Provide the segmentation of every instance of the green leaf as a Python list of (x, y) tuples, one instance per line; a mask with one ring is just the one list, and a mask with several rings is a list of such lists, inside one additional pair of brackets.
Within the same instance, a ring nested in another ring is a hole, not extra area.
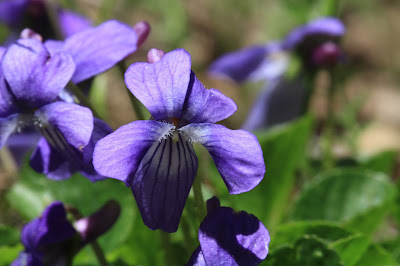
[(266, 259), (261, 265), (272, 265), (276, 266), (280, 265), (297, 266), (303, 265), (312, 266), (330, 266), (343, 265), (339, 256), (334, 249), (330, 248), (324, 241), (314, 236), (306, 235), (297, 241), (293, 247), (289, 246), (284, 246), (275, 250), (268, 255)]
[(18, 257), (19, 251), (20, 253), (23, 249), (22, 243), (17, 245), (13, 246), (0, 246), (0, 265), (9, 265)]
[(363, 168), (378, 172), (382, 172), (388, 175), (391, 175), (396, 163), (398, 152), (396, 151), (384, 151), (379, 153), (372, 156), (359, 159), (360, 163)]
[(79, 209), (81, 213), (85, 216), (89, 215), (97, 210), (106, 202), (111, 199), (117, 200), (121, 206), (121, 213), (119, 218), (112, 228), (99, 239), (100, 244), (104, 250), (110, 251), (114, 249), (124, 242), (132, 229), (135, 203), (131, 191), (122, 182), (112, 179), (108, 179), (93, 183), (82, 176), (78, 175), (74, 175), (69, 179), (62, 181), (56, 181), (50, 180), (32, 170), (26, 163), (22, 168), (19, 181), (10, 189), (6, 196), (7, 200), (12, 207), (16, 210), (28, 221), (33, 219), (41, 214), (45, 207), (54, 201), (58, 200), (66, 204), (72, 205)]
[(19, 230), (15, 229), (11, 227), (0, 225), (0, 246), (13, 245), (18, 244), (20, 241), (20, 234)]
[(375, 245), (370, 245), (367, 250), (361, 258), (355, 265), (358, 266), (373, 266), (377, 265), (382, 266), (391, 266), (398, 265), (398, 264), (394, 259), (390, 253), (389, 253), (379, 245), (373, 244)]
[(365, 252), (369, 246), (370, 240), (367, 236), (361, 234), (357, 234), (343, 239), (338, 240), (330, 244), (329, 246), (336, 250), (339, 255), (346, 266), (351, 266), (355, 264), (361, 257)]
[(372, 232), (381, 221), (384, 215), (394, 202), (396, 195), (396, 189), (387, 176), (383, 174), (361, 169), (355, 169), (344, 168), (340, 169), (335, 169), (321, 174), (313, 184), (303, 191), (295, 205), (292, 217), (295, 220), (325, 220), (346, 223), (356, 230), (363, 232)]
[(299, 239), (305, 235), (314, 235), (321, 239), (328, 242), (336, 241), (340, 239), (346, 238), (352, 235), (352, 233), (346, 229), (337, 225), (337, 224), (331, 222), (317, 221), (312, 221), (306, 222), (302, 221), (300, 222), (293, 222), (277, 227), (276, 231), (271, 237), (270, 249), (272, 250), (280, 246), (287, 244), (293, 244)]

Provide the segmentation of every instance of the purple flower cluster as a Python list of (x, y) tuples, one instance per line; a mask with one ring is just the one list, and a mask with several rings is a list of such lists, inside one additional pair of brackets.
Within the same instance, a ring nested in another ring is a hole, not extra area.
[[(43, 39), (41, 35), (31, 30), (24, 30), (18, 39), (7, 47), (0, 47), (0, 148), (4, 145), (12, 134), (35, 131), (41, 134), (30, 159), (31, 168), (56, 181), (67, 178), (77, 171), (92, 181), (111, 178), (124, 182), (132, 191), (144, 222), (152, 230), (158, 229), (171, 233), (177, 231), (181, 216), (198, 170), (198, 159), (194, 148), (200, 143), (209, 152), (230, 194), (249, 192), (262, 181), (265, 173), (265, 164), (261, 147), (255, 135), (245, 130), (232, 130), (217, 123), (233, 115), (237, 108), (235, 103), (216, 89), (206, 89), (193, 72), (190, 54), (182, 48), (165, 53), (154, 48), (148, 52), (148, 62), (133, 63), (127, 70), (124, 77), (127, 88), (151, 113), (150, 119), (134, 121), (114, 131), (103, 121), (93, 116), (91, 108), (79, 105), (69, 89), (86, 85), (97, 75), (111, 68), (137, 50), (149, 33), (149, 25), (143, 22), (131, 27), (113, 19), (93, 28), (78, 19), (75, 24), (65, 17), (65, 12), (60, 9), (57, 14), (59, 19), (72, 27), (65, 31), (66, 40)], [(292, 52), (301, 58), (305, 69), (328, 68), (338, 63), (342, 56), (337, 40), (345, 31), (343, 24), (335, 18), (321, 18), (295, 29), (282, 41), (252, 47), (223, 56), (210, 67), (211, 72), (241, 82), (247, 80), (268, 80), (270, 86), (259, 100), (268, 100), (287, 67), (287, 58), (282, 53)], [(187, 265), (256, 265), (267, 257), (270, 238), (267, 228), (255, 217), (243, 211), (237, 212), (230, 208), (220, 206), (218, 199), (214, 198), (208, 201), (208, 213), (199, 228), (199, 245)], [(13, 265), (44, 265), (70, 260), (73, 252), (67, 248), (71, 241), (80, 248), (107, 230), (118, 216), (115, 206), (107, 206), (87, 219), (79, 220), (72, 225), (67, 219), (64, 204), (57, 202), (49, 206), (42, 215), (25, 226), (22, 233), (22, 242), (25, 248)], [(15, 17), (0, 12), (0, 19), (12, 25), (20, 25), (19, 14), (32, 11), (32, 5), (43, 5), (42, 1), (3, 1), (0, 5), (15, 7)], [(258, 122), (264, 109), (258, 105), (253, 111)]]
[[(40, 132), (43, 137), (39, 140), (31, 158), (31, 167), (37, 171), (45, 174), (50, 178), (59, 180), (67, 178), (74, 172), (78, 171), (88, 178), (93, 181), (106, 178), (95, 172), (92, 163), (92, 156), (95, 143), (113, 130), (100, 119), (94, 118), (90, 109), (71, 102), (62, 101), (68, 82), (80, 83), (93, 77), (107, 70), (136, 50), (139, 44), (138, 40), (143, 41), (143, 36), (137, 34), (133, 28), (117, 21), (108, 21), (94, 28), (89, 28), (72, 35), (64, 41), (57, 41), (49, 40), (44, 43), (34, 34), (21, 34), (24, 38), (19, 39), (7, 48), (1, 48), (0, 91), (0, 146), (4, 145), (11, 134), (22, 132), (33, 128)], [(140, 33), (147, 36), (148, 30)]]
[[(252, 108), (247, 120), (243, 126), (244, 129), (252, 130), (264, 127), (273, 124), (274, 120), (287, 121), (299, 115), (301, 107), (301, 101), (305, 97), (298, 91), (302, 88), (291, 87), (287, 89), (289, 83), (283, 78), (289, 66), (289, 55), (294, 54), (300, 58), (303, 66), (307, 71), (314, 71), (321, 68), (330, 68), (343, 60), (343, 53), (338, 43), (339, 38), (345, 34), (345, 27), (339, 19), (331, 17), (322, 17), (294, 29), (282, 40), (278, 41), (274, 41), (265, 45), (257, 45), (242, 49), (222, 56), (212, 63), (209, 69), (210, 74), (220, 77), (231, 79), (237, 82), (252, 81), (263, 81), (267, 82)], [(274, 101), (277, 101), (277, 114), (273, 114)], [(281, 102), (287, 106), (282, 109)], [(283, 102), (282, 97), (289, 99)], [(290, 97), (296, 98), (291, 102)], [(273, 115), (280, 116), (274, 119)], [(289, 112), (283, 115), (282, 112)]]

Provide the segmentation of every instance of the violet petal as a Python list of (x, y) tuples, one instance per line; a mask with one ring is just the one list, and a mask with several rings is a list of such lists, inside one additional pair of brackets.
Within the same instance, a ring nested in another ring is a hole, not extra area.
[(243, 130), (231, 130), (221, 125), (204, 123), (202, 124), (190, 124), (179, 129), (186, 137), (205, 146), (211, 155), (222, 178), (231, 194), (237, 194), (249, 191), (255, 187), (263, 179), (265, 172), (265, 165), (261, 148), (257, 138), (252, 134)]

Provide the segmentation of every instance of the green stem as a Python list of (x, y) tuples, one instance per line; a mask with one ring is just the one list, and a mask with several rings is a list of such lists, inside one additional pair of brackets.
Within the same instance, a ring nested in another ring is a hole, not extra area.
[(168, 266), (173, 266), (174, 264), (174, 259), (173, 254), (172, 247), (169, 235), (168, 233), (161, 231), (160, 230), (160, 234), (161, 242), (165, 252), (165, 265)]
[(328, 91), (327, 95), (326, 114), (327, 114), (325, 127), (323, 132), (323, 136), (325, 140), (323, 146), (324, 159), (323, 160), (323, 165), (325, 169), (331, 169), (334, 165), (334, 157), (332, 151), (333, 144), (334, 138), (334, 128), (335, 124), (334, 117), (334, 99), (335, 85), (333, 71), (330, 71), (330, 83), (327, 89)]
[(193, 239), (191, 235), (188, 221), (186, 215), (183, 215), (181, 219), (180, 226), (180, 227), (182, 230), (186, 247), (189, 252), (189, 254), (194, 250), (194, 246)]
[(197, 175), (195, 178), (193, 186), (194, 198), (197, 212), (197, 216), (199, 221), (199, 223), (201, 223), (206, 215), (206, 211), (205, 202), (203, 197), (201, 184), (200, 175)]
[[(89, 244), (94, 252), (96, 257), (98, 261), (100, 266), (108, 266), (108, 263), (106, 259), (103, 251), (101, 247), (98, 243), (97, 240), (92, 240)], [(73, 206), (67, 205), (66, 208), (67, 211), (72, 214), (72, 216), (76, 219), (74, 220), (78, 220), (84, 217), (77, 208)]]
[(100, 117), (94, 108), (84, 94), (81, 89), (71, 82), (70, 81), (67, 85), (68, 89), (75, 95), (81, 105), (85, 106), (91, 109), (92, 112), (95, 117), (100, 118)]
[[(141, 103), (129, 90), (128, 92), (131, 102), (132, 106), (136, 114), (137, 119), (140, 120), (146, 120), (146, 119), (141, 107), (142, 104)], [(126, 70), (125, 63), (126, 62), (122, 61), (118, 64), (118, 68), (123, 78)]]
[(56, 39), (62, 40), (65, 38), (64, 37), (60, 28), (60, 26), (58, 20), (58, 14), (55, 1), (50, 0), (46, 0), (42, 2), (44, 2), (46, 10), (50, 20), (52, 28), (53, 28), (55, 35)]
[(304, 79), (305, 93), (305, 97), (302, 108), (301, 114), (304, 115), (308, 113), (310, 106), (312, 96), (314, 89), (314, 84), (315, 74), (313, 73), (309, 73), (307, 74), (306, 74)]

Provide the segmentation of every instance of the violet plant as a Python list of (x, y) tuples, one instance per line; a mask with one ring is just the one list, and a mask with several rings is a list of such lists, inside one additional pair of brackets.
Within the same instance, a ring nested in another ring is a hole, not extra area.
[[(29, 148), (14, 172), (0, 172), (0, 264), (16, 266), (57, 265), (245, 265), (396, 265), (397, 233), (392, 243), (383, 239), (379, 224), (389, 224), (397, 230), (400, 221), (396, 204), (398, 193), (394, 183), (388, 176), (396, 160), (396, 153), (384, 153), (365, 160), (354, 155), (345, 167), (334, 151), (333, 136), (340, 133), (334, 120), (332, 99), (328, 99), (326, 119), (315, 124), (308, 103), (314, 92), (317, 73), (329, 73), (328, 92), (337, 92), (336, 70), (345, 68), (345, 48), (339, 43), (346, 30), (333, 1), (315, 1), (332, 11), (294, 28), (281, 40), (250, 47), (224, 55), (208, 66), (218, 53), (207, 51), (220, 45), (210, 26), (223, 27), (211, 23), (198, 32), (194, 28), (187, 32), (182, 28), (194, 26), (180, 12), (181, 6), (170, 3), (161, 10), (169, 15), (165, 18), (178, 20), (183, 33), (179, 42), (159, 41), (159, 32), (168, 28), (162, 16), (148, 16), (154, 29), (149, 44), (145, 44), (151, 25), (143, 21), (131, 26), (113, 18), (95, 26), (86, 18), (47, 0), (0, 0), (0, 20), (9, 27), (10, 34), (0, 53), (0, 170), (7, 169), (15, 145)], [(219, 81), (215, 87), (199, 67), (199, 59), (207, 54), (202, 65), (211, 75), (230, 79), (239, 84), (249, 81), (266, 83), (241, 130), (238, 113), (246, 113), (242, 97), (247, 94), (226, 89), (227, 82)], [(130, 5), (122, 5), (115, 9), (102, 7), (95, 12), (96, 2), (87, 2), (93, 13), (98, 12), (96, 22), (125, 10)], [(321, 135), (320, 124), (323, 136), (331, 136), (328, 148), (319, 153), (314, 142)], [(134, 15), (146, 16), (145, 8), (138, 4)], [(92, 96), (101, 88), (107, 88), (107, 94)], [(179, 33), (167, 31), (172, 39), (179, 40)], [(280, 122), (289, 122), (276, 128), (269, 127)], [(293, 76), (293, 62), (300, 63)], [(192, 43), (191, 34), (202, 37)], [(222, 12), (217, 7), (206, 14)], [(152, 47), (171, 49), (168, 53)], [(228, 33), (220, 38), (230, 41)], [(116, 70), (102, 75), (116, 65)], [(313, 18), (319, 10), (313, 7)], [(259, 129), (253, 134), (246, 130)]]

